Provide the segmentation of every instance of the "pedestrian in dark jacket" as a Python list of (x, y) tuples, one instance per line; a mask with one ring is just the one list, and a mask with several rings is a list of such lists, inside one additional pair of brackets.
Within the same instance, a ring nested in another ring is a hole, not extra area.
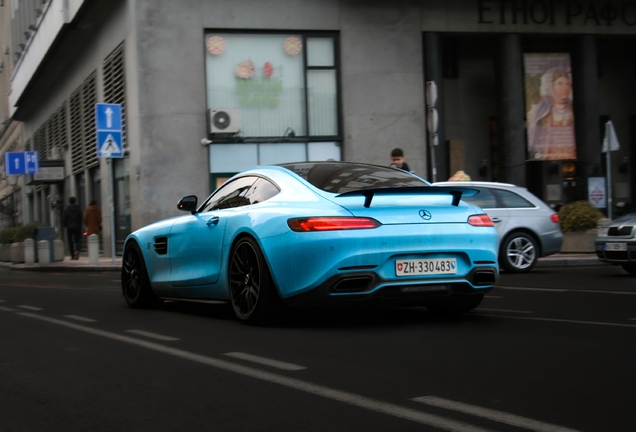
[(84, 213), (84, 222), (87, 228), (87, 235), (95, 234), (99, 234), (101, 230), (102, 216), (101, 211), (95, 199), (90, 199), (89, 205)]
[(70, 254), (72, 260), (78, 260), (81, 247), (82, 229), (82, 219), (83, 217), (82, 212), (74, 197), (69, 197), (69, 204), (64, 210), (62, 218), (62, 225), (66, 228)]

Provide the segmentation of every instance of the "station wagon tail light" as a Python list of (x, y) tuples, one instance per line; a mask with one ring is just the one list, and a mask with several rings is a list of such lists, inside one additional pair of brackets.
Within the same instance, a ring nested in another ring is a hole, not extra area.
[(552, 222), (557, 224), (560, 223), (560, 219), (558, 213), (555, 213), (551, 215), (550, 218)]
[(494, 227), (494, 224), (490, 218), (487, 214), (481, 214), (477, 215), (469, 216), (468, 220), (468, 224), (473, 225), (471, 226), (488, 227)]
[(326, 231), (342, 230), (365, 229), (371, 229), (379, 227), (381, 224), (376, 220), (371, 218), (355, 217), (310, 217), (308, 218), (294, 218), (287, 221), (288, 225), (292, 231), (299, 232)]

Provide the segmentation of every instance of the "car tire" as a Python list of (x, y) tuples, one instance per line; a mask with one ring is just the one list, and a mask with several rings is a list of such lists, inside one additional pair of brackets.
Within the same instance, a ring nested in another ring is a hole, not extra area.
[(283, 311), (283, 304), (277, 292), (266, 261), (256, 241), (250, 237), (243, 237), (233, 247), (230, 256), (228, 271), (231, 305), (236, 317), (247, 324), (266, 324), (271, 323), (281, 318)]
[(122, 293), (127, 304), (133, 308), (146, 308), (158, 304), (160, 300), (155, 295), (152, 291), (142, 253), (137, 243), (133, 242), (126, 246), (122, 262), (121, 278), (122, 288)]
[(536, 241), (531, 235), (521, 232), (513, 232), (507, 236), (501, 246), (499, 262), (502, 268), (507, 271), (513, 273), (525, 273), (531, 271), (537, 263), (539, 253)]
[(425, 306), (428, 310), (435, 313), (456, 314), (468, 312), (478, 307), (485, 296), (482, 294), (454, 294), (443, 301), (426, 303)]
[(621, 267), (632, 276), (636, 276), (636, 264), (621, 264)]

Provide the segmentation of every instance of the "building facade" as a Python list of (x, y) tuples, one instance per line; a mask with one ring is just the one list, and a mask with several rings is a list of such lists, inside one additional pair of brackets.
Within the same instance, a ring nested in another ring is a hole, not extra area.
[[(462, 169), (475, 180), (502, 181), (523, 185), (552, 205), (589, 197), (590, 180), (605, 179), (607, 166), (602, 146), (606, 121), (611, 120), (621, 145), (610, 158), (613, 202), (625, 208), (635, 201), (633, 158), (636, 148), (636, 1), (464, 0), (397, 0), (389, 3), (375, 0), (191, 0), (184, 2), (158, 0), (7, 0), (1, 4), (13, 71), (8, 84), (7, 117), (21, 128), (12, 139), (5, 130), (1, 142), (15, 143), (19, 151), (36, 150), (48, 173), (0, 183), (0, 200), (20, 196), (22, 222), (35, 221), (59, 228), (60, 209), (70, 196), (76, 196), (83, 207), (92, 197), (100, 201), (104, 217), (103, 244), (115, 237), (118, 247), (131, 230), (177, 213), (176, 200), (191, 193), (204, 198), (231, 174), (258, 165), (304, 160), (346, 160), (388, 165), (391, 149), (401, 147), (412, 170), (429, 181), (442, 181)], [(122, 104), (124, 158), (98, 158), (94, 107), (97, 102)]]

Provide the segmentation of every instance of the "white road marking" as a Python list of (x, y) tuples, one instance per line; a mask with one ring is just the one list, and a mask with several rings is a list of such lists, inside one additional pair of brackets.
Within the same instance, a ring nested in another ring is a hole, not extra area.
[(5, 301), (4, 300), (0, 300), (0, 303), (4, 303)]
[(530, 314), (535, 312), (529, 311), (510, 310), (500, 309), (495, 309), (481, 308), (477, 308), (474, 310), (481, 311), (498, 312), (511, 313)]
[(564, 289), (552, 289), (546, 288), (524, 287), (518, 287), (500, 286), (496, 286), (495, 289), (513, 290), (526, 291), (537, 291), (558, 292), (565, 292), (570, 290)]
[(231, 357), (253, 362), (256, 363), (284, 370), (302, 370), (307, 368), (305, 367), (294, 364), (266, 358), (240, 352), (231, 352), (223, 354), (225, 355)]
[(479, 314), (479, 316), (484, 316), (489, 317), (510, 319), (529, 320), (566, 323), (595, 325), (606, 326), (621, 327), (636, 328), (636, 324), (628, 324), (612, 323), (598, 322), (577, 320), (557, 319), (548, 318), (528, 317), (507, 316), (499, 315)]
[(485, 295), (484, 298), (499, 299), (503, 298), (503, 296), (495, 296)]
[(513, 290), (526, 291), (531, 291), (554, 292), (566, 292), (589, 293), (614, 294), (625, 295), (636, 295), (636, 292), (628, 291), (615, 291), (593, 290), (571, 289), (556, 289), (544, 288), (522, 287), (514, 287), (500, 286), (496, 286), (495, 289)]
[(96, 320), (80, 316), (72, 315), (65, 315), (64, 317), (75, 320), (85, 322), (96, 322)]
[(34, 311), (39, 311), (43, 310), (42, 308), (34, 307), (35, 306), (24, 305), (20, 305), (17, 307), (21, 308)]
[(32, 318), (106, 338), (152, 350), (183, 359), (196, 362), (220, 369), (312, 394), (358, 407), (441, 429), (450, 432), (488, 432), (488, 430), (461, 422), (435, 415), (426, 413), (409, 408), (369, 398), (363, 396), (276, 374), (222, 360), (209, 357), (194, 353), (165, 346), (158, 343), (141, 340), (126, 336), (88, 327), (65, 321), (25, 312), (19, 312), (21, 316)]
[(163, 335), (162, 335), (145, 331), (136, 329), (132, 329), (130, 330), (126, 330), (127, 332), (159, 340), (166, 341), (176, 341), (180, 339)]
[(579, 432), (572, 429), (535, 420), (499, 411), (449, 400), (432, 396), (412, 398), (412, 400), (429, 405), (451, 410), (457, 411), (518, 427), (527, 429), (538, 432)]
[(15, 311), (15, 309), (0, 306), (0, 310), (4, 311), (9, 312)]

